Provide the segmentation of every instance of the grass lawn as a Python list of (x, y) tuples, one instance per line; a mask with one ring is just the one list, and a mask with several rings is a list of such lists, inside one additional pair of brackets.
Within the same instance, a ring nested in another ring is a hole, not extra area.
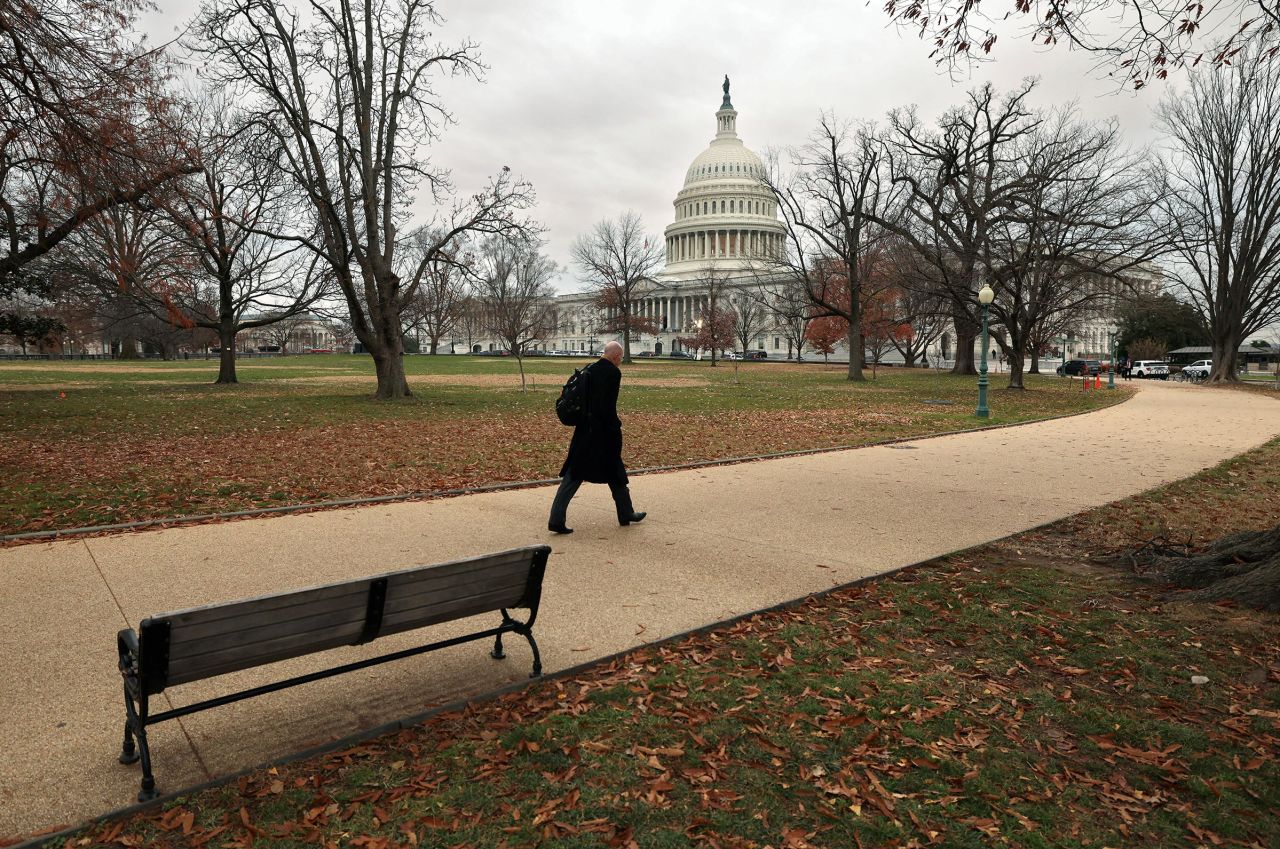
[(1280, 617), (1228, 607), (1185, 604), (1095, 559), (1173, 527), (1196, 540), (1280, 521), (1280, 445), (1280, 441), (1178, 484), (1031, 532), (682, 641), (643, 649), (569, 679), (551, 681), (331, 755), (249, 774), (236, 782), (170, 802), (164, 809), (92, 827), (66, 841), (66, 847), (107, 846), (595, 847), (1168, 847), (1280, 846)]
[[(240, 386), (215, 387), (216, 361), (68, 362), (0, 362), (0, 533), (46, 530), (363, 496), (409, 493), (554, 477), (560, 469), (570, 432), (554, 418), (552, 403), (570, 369), (587, 360), (551, 358), (528, 360), (529, 390), (522, 393), (514, 359), (412, 355), (406, 361), (415, 398), (399, 403), (374, 403), (371, 361), (364, 356), (316, 355), (241, 361)], [(765, 363), (723, 364), (638, 361), (625, 369), (621, 406), (629, 467), (640, 468), (801, 449), (839, 446), (981, 426), (971, 413), (976, 400), (975, 380), (920, 370), (881, 369), (876, 380), (850, 385), (841, 366)], [(1083, 392), (1080, 383), (1032, 376), (1024, 393), (1002, 389), (1003, 375), (992, 375), (991, 424), (1009, 423), (1087, 410), (1128, 396), (1120, 392)]]

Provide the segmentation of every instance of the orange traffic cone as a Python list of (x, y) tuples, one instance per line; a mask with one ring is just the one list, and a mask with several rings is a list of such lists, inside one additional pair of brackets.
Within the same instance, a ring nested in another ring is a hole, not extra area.
[(1095, 380), (1094, 389), (1101, 389), (1101, 378), (1100, 373), (1095, 376)]

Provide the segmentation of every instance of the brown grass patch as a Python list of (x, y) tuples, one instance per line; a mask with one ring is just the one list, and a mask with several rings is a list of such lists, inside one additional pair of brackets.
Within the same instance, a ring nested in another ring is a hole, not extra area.
[[(410, 390), (416, 385), (453, 385), (480, 388), (520, 388), (520, 378), (517, 374), (452, 374), (408, 375)], [(711, 385), (710, 381), (696, 378), (680, 377), (642, 377), (624, 376), (624, 385), (670, 388), (697, 388)], [(374, 383), (374, 375), (338, 374), (295, 379), (288, 382), (301, 384), (320, 383)], [(536, 374), (526, 375), (529, 388), (558, 388), (567, 376)]]

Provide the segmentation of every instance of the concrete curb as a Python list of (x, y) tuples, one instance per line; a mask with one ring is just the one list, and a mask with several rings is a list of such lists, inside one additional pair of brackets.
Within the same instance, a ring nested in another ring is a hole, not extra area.
[[(283, 506), (145, 520), (135, 522), (0, 535), (0, 546), (21, 543), (57, 540), (152, 528), (165, 528), (302, 512), (318, 512), (336, 508), (416, 501), (425, 501), (471, 494), (506, 491), (557, 484), (558, 478), (488, 484), (471, 487), (322, 501)], [(1130, 400), (1135, 394), (1130, 393), (1098, 408), (1025, 421), (901, 437), (865, 443), (788, 451), (627, 470), (632, 476), (711, 467), (886, 446), (963, 434), (997, 430), (1065, 419), (1100, 412)]]

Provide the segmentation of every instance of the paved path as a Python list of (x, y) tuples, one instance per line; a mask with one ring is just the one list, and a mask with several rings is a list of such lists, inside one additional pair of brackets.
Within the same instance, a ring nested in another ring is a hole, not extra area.
[[(123, 711), (114, 654), (114, 632), (152, 613), (550, 540), (554, 544), (537, 632), (550, 671), (866, 576), (1000, 537), (1194, 473), (1280, 434), (1280, 405), (1258, 394), (1147, 384), (1135, 398), (1116, 407), (1076, 418), (872, 448), (634, 478), (635, 502), (651, 516), (638, 527), (616, 527), (606, 487), (585, 487), (569, 513), (573, 536), (555, 539), (544, 529), (551, 492), (544, 488), (172, 529), (0, 550), (0, 710), (4, 731), (0, 764), (0, 837), (78, 821), (133, 801), (139, 771), (115, 763)], [(506, 662), (493, 662), (479, 643), (455, 648), (228, 706), (155, 727), (151, 735), (160, 789), (169, 791), (526, 676), (529, 656), (522, 641), (513, 641)], [(260, 670), (174, 688), (165, 697), (175, 706), (269, 678)], [(281, 664), (276, 676), (322, 666), (314, 659)], [(413, 641), (403, 635), (374, 644), (378, 651)], [(335, 651), (343, 660), (370, 654), (367, 648)]]

